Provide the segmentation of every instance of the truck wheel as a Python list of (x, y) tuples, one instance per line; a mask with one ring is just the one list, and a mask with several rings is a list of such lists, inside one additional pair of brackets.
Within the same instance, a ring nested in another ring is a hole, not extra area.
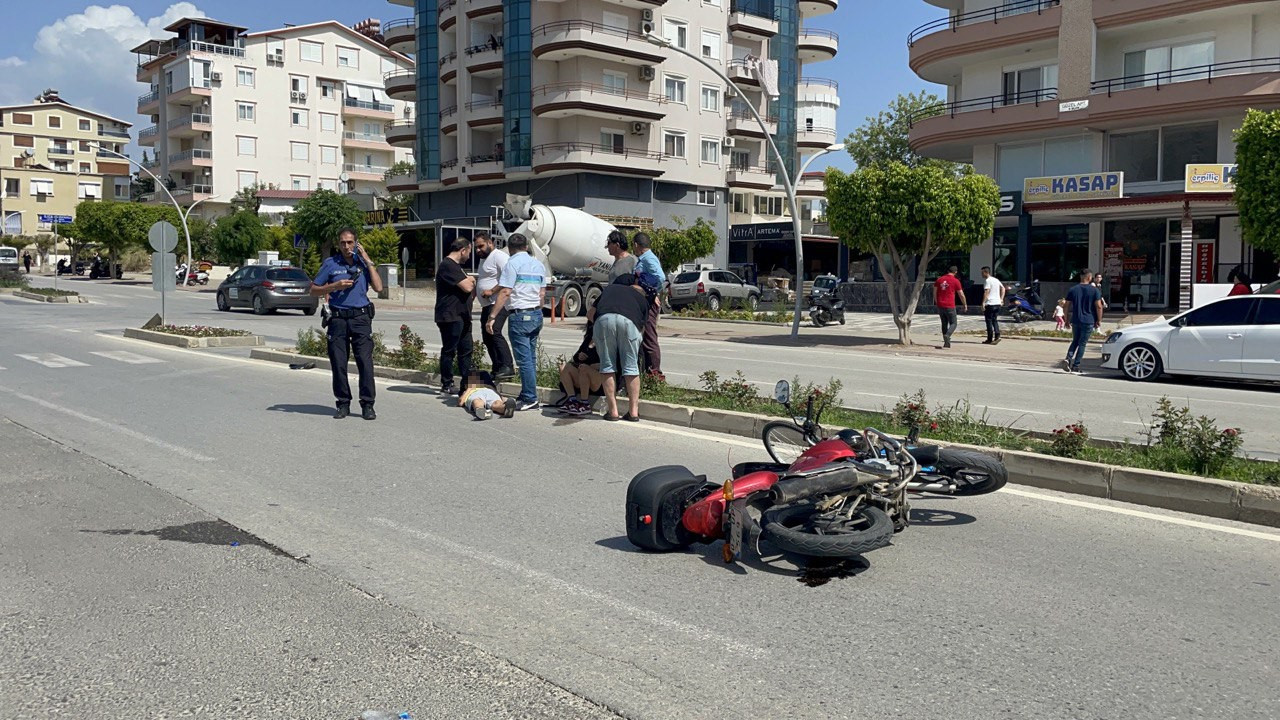
[(587, 289), (586, 296), (586, 302), (584, 310), (595, 305), (602, 292), (601, 288), (597, 286), (592, 286)]
[(563, 317), (578, 317), (583, 311), (583, 300), (581, 292), (577, 287), (569, 287), (562, 293), (561, 300), (562, 313)]

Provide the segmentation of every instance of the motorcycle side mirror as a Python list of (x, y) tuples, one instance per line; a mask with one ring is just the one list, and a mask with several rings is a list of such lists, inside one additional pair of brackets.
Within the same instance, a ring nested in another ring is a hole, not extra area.
[(788, 380), (780, 380), (775, 386), (774, 398), (779, 404), (788, 405), (791, 398), (791, 388)]

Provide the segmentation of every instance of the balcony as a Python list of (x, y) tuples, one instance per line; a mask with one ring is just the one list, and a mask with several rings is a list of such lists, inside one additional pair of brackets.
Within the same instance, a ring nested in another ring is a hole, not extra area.
[(385, 126), (386, 140), (392, 146), (412, 149), (416, 147), (417, 133), (417, 124), (415, 120), (402, 120), (389, 123)]
[(741, 85), (759, 86), (759, 80), (748, 61), (744, 59), (735, 59), (728, 62), (727, 73), (728, 77), (736, 84)]
[(378, 133), (367, 133), (348, 131), (344, 131), (343, 136), (343, 146), (346, 147), (386, 151), (391, 149), (386, 136)]
[(776, 36), (779, 30), (778, 15), (771, 2), (760, 0), (731, 0), (728, 27), (733, 36), (754, 40), (766, 40)]
[(1057, 124), (1059, 114), (1056, 87), (1013, 94), (1007, 94), (936, 104), (907, 119), (911, 126), (909, 140), (912, 149), (918, 152), (927, 151), (931, 157), (957, 161), (971, 161), (972, 147), (976, 139), (998, 137), (1004, 139), (1014, 139), (1019, 133), (1040, 132)]
[(798, 45), (799, 56), (802, 63), (818, 62), (833, 59), (838, 52), (839, 38), (835, 32), (829, 30), (813, 29), (802, 29), (799, 34)]
[(537, 59), (559, 61), (575, 57), (589, 57), (623, 63), (657, 65), (665, 59), (665, 53), (647, 42), (637, 29), (622, 28), (586, 20), (563, 20), (542, 25), (532, 30), (533, 56)]
[(665, 158), (661, 153), (640, 149), (624, 148), (620, 151), (610, 146), (578, 142), (562, 142), (534, 146), (532, 150), (532, 166), (535, 173), (587, 170), (606, 174), (657, 177), (665, 173), (662, 164)]
[(415, 70), (397, 70), (384, 74), (384, 85), (386, 93), (393, 99), (412, 102), (417, 99), (417, 75)]
[(170, 171), (189, 170), (198, 167), (212, 167), (212, 151), (205, 149), (191, 149), (168, 155), (168, 162)]
[(446, 186), (458, 183), (460, 176), (460, 168), (458, 158), (453, 158), (440, 161), (440, 179), (441, 185)]
[(802, 18), (808, 19), (822, 16), (836, 11), (838, 7), (838, 0), (799, 0), (798, 7)]
[(947, 83), (961, 68), (961, 58), (972, 62), (972, 55), (1004, 48), (1035, 49), (1056, 45), (1061, 21), (1060, 0), (1016, 0), (991, 8), (952, 15), (917, 27), (908, 35), (909, 67), (927, 81)]
[(105, 158), (114, 160), (119, 159), (120, 156), (118, 152), (113, 152), (109, 150), (99, 149), (96, 153), (96, 157), (101, 158)]
[(812, 126), (801, 124), (797, 131), (796, 141), (799, 148), (804, 149), (824, 149), (836, 143), (836, 130), (832, 128)]
[(825, 172), (819, 171), (807, 172), (800, 178), (796, 188), (797, 194), (800, 197), (818, 198), (825, 197)]
[(492, 126), (501, 126), (503, 122), (503, 104), (501, 98), (489, 98), (469, 102), (465, 105), (467, 112), (467, 125), (472, 128), (480, 128)]
[(394, 193), (412, 193), (418, 190), (419, 183), (417, 179), (416, 169), (408, 173), (398, 174), (385, 177), (387, 191)]
[(465, 13), (468, 19), (473, 19), (495, 14), (501, 15), (503, 11), (503, 4), (502, 0), (466, 0)]
[(386, 166), (370, 165), (355, 163), (347, 163), (343, 165), (343, 171), (349, 175), (351, 180), (360, 181), (383, 181), (387, 172), (390, 168)]
[(775, 173), (766, 167), (731, 164), (728, 169), (726, 181), (730, 187), (747, 188), (762, 190), (772, 189), (776, 183)]
[(468, 180), (474, 181), (500, 179), (504, 177), (504, 156), (500, 153), (483, 154), (471, 155), (466, 158), (466, 164), (463, 169)]
[(153, 146), (155, 143), (159, 133), (158, 127), (153, 125), (140, 131), (138, 137), (138, 144), (142, 146)]
[(575, 82), (567, 82), (538, 86), (532, 90), (532, 106), (534, 114), (540, 117), (559, 118), (574, 116), (588, 116), (621, 121), (655, 121), (663, 119), (666, 115), (667, 100), (665, 96), (638, 91), (620, 90), (607, 86)]
[(394, 108), (391, 104), (346, 97), (344, 101), (344, 114), (353, 117), (367, 117), (387, 120), (392, 119)]
[(185, 87), (172, 88), (166, 91), (166, 102), (176, 103), (203, 102), (212, 96), (211, 81), (205, 78), (191, 78), (189, 84)]
[(187, 115), (180, 116), (169, 120), (166, 126), (166, 134), (171, 137), (193, 137), (212, 130), (212, 115), (196, 113)]
[(666, 4), (666, 0), (603, 0), (611, 4), (634, 9), (651, 9), (661, 7)]
[(444, 135), (452, 135), (456, 134), (458, 126), (457, 111), (458, 109), (456, 105), (443, 108), (439, 111), (440, 127), (440, 132)]
[(412, 17), (389, 21), (381, 27), (387, 47), (395, 51), (407, 54), (415, 54), (417, 50), (417, 34), (416, 19)]
[[(1173, 18), (1180, 18), (1194, 12), (1216, 9), (1231, 5), (1261, 5), (1272, 4), (1262, 0), (1110, 0), (1105, 3), (1095, 3), (1093, 14), (1095, 25), (1100, 29)], [(1255, 12), (1262, 12), (1261, 7)]]
[(457, 6), (457, 0), (440, 0), (437, 6), (438, 24), (440, 30), (447, 30), (451, 28), (456, 24), (458, 19)]
[(503, 38), (492, 36), (488, 42), (467, 47), (464, 51), (466, 56), (465, 64), (469, 73), (474, 77), (496, 77), (501, 75), (503, 70)]
[(442, 84), (449, 85), (456, 83), (458, 69), (457, 66), (457, 52), (451, 52), (441, 56), (438, 62), (438, 68), (440, 75), (440, 80)]
[(159, 92), (156, 90), (138, 96), (137, 109), (138, 114), (149, 115), (157, 113), (159, 109)]
[(1227, 109), (1268, 108), (1280, 105), (1280, 57), (1234, 61), (1093, 81), (1088, 108), (1067, 114), (1071, 119), (1103, 130), (1127, 122), (1136, 117), (1157, 118), (1163, 122), (1204, 117)]
[(194, 203), (203, 200), (208, 200), (214, 195), (212, 186), (207, 184), (193, 184), (185, 186), (179, 187), (171, 189), (171, 193), (175, 201), (179, 203)]
[(831, 79), (812, 77), (802, 77), (798, 84), (798, 92), (801, 94), (816, 95), (825, 95), (829, 96), (838, 94), (838, 85), (837, 81)]
[[(727, 120), (727, 134), (731, 136), (755, 138), (763, 140), (766, 136), (753, 115), (747, 109), (730, 109)], [(768, 135), (775, 135), (778, 130), (778, 116), (770, 116), (761, 114), (761, 118), (764, 122)]]

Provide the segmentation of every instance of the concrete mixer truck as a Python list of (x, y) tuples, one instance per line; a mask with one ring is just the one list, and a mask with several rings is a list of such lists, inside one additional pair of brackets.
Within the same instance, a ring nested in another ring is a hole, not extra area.
[(504, 247), (506, 236), (518, 232), (530, 240), (530, 254), (542, 262), (552, 280), (547, 293), (554, 297), (558, 307), (562, 303), (565, 317), (580, 316), (598, 297), (612, 267), (613, 259), (606, 250), (607, 235), (616, 229), (613, 225), (581, 210), (564, 206), (550, 206), (534, 204), (529, 197), (509, 194), (504, 205), (496, 209), (490, 233)]

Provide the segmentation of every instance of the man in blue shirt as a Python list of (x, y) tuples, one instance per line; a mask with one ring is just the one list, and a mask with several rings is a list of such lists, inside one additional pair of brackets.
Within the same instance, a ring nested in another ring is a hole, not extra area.
[(1066, 296), (1067, 316), (1071, 323), (1073, 334), (1073, 338), (1064, 361), (1065, 371), (1076, 374), (1082, 374), (1080, 366), (1089, 338), (1096, 328), (1100, 327), (1103, 314), (1103, 305), (1100, 291), (1091, 284), (1093, 273), (1086, 268), (1079, 272), (1079, 283), (1068, 291)]
[(340, 253), (324, 260), (310, 290), (313, 296), (327, 296), (332, 313), (328, 328), (328, 356), (330, 361), (337, 408), (334, 419), (344, 419), (349, 413), (352, 396), (348, 378), (349, 351), (354, 350), (359, 378), (359, 398), (364, 420), (376, 420), (374, 409), (375, 389), (373, 369), (372, 321), (374, 316), (374, 307), (366, 295), (370, 286), (377, 292), (383, 291), (381, 279), (373, 270), (373, 264), (364, 250), (357, 242), (355, 229), (345, 228), (339, 232), (338, 246)]
[(546, 269), (541, 262), (529, 254), (529, 240), (520, 233), (514, 233), (506, 240), (510, 257), (499, 278), (497, 298), (486, 323), (486, 330), (492, 334), (495, 320), (504, 309), (508, 309), (508, 337), (518, 367), (521, 383), (516, 409), (521, 411), (537, 409), (540, 405), (537, 398), (536, 357), (536, 345), (543, 321), (542, 308), (545, 303)]
[(639, 285), (645, 289), (651, 300), (649, 310), (643, 331), (641, 347), (646, 373), (659, 379), (665, 379), (661, 371), (661, 353), (658, 341), (657, 326), (661, 300), (660, 295), (665, 276), (660, 261), (651, 249), (651, 239), (645, 232), (638, 232), (632, 240), (637, 258), (635, 273)]

